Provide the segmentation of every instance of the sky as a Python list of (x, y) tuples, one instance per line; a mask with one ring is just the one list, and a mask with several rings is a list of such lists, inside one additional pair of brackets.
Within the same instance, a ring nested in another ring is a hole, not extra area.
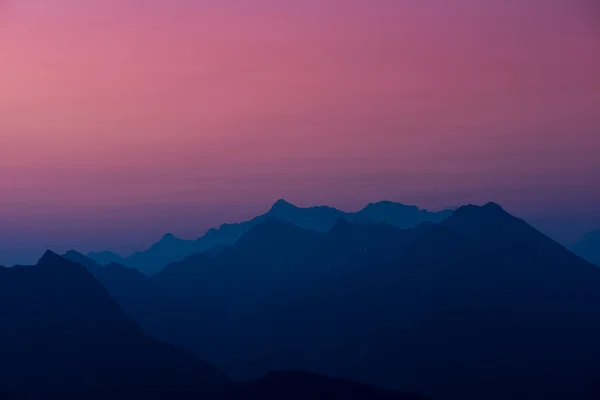
[(373, 201), (386, 199), (433, 209), (494, 201), (565, 242), (600, 226), (600, 8), (594, 0), (292, 0), (0, 0), (0, 264), (30, 262), (46, 249), (88, 251), (110, 249), (126, 254), (147, 247), (166, 232), (193, 239), (212, 226), (246, 219), (263, 212), (279, 197), (300, 205), (332, 205), (352, 212)]

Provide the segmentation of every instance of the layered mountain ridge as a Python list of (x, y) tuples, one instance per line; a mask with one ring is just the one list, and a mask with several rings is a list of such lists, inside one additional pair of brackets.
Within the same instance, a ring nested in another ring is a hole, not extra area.
[[(249, 383), (235, 382), (220, 370), (184, 350), (151, 337), (135, 322), (122, 313), (118, 304), (111, 295), (123, 301), (123, 296), (133, 295), (126, 290), (120, 292), (116, 287), (134, 289), (139, 297), (148, 300), (157, 293), (152, 291), (140, 293), (140, 287), (150, 279), (136, 270), (113, 264), (99, 268), (80, 254), (69, 252), (64, 256), (86, 262), (87, 268), (49, 251), (34, 265), (0, 269), (0, 308), (2, 315), (0, 331), (0, 393), (3, 399), (122, 399), (141, 398), (152, 399), (273, 400), (281, 398), (302, 399), (322, 398), (339, 399), (364, 399), (425, 400), (421, 396), (378, 389), (348, 381), (340, 381), (302, 371), (283, 371), (271, 373)], [(92, 270), (109, 288), (109, 292), (92, 276)]]
[[(420, 392), (441, 400), (494, 398), (539, 399), (565, 398), (582, 399), (598, 393), (594, 373), (600, 366), (600, 320), (596, 314), (600, 306), (600, 270), (493, 203), (482, 206), (463, 206), (439, 223), (422, 223), (407, 230), (384, 223), (367, 224), (352, 222), (347, 217), (337, 218), (327, 232), (311, 230), (269, 216), (249, 229), (234, 244), (211, 256), (195, 255), (171, 264), (145, 281), (184, 310), (176, 317), (147, 321), (146, 329), (162, 339), (178, 344), (214, 364), (238, 380), (254, 379), (271, 370), (300, 369), (383, 387)], [(161, 313), (146, 309), (128, 315), (140, 321)], [(129, 296), (127, 302), (148, 304), (147, 295)], [(164, 326), (186, 326), (172, 336)], [(127, 293), (136, 293), (135, 285)]]
[(153, 245), (146, 251), (137, 252), (129, 257), (122, 259), (111, 252), (91, 253), (86, 256), (100, 264), (115, 262), (137, 269), (146, 274), (150, 275), (157, 272), (170, 263), (180, 261), (191, 254), (200, 253), (224, 246), (231, 245), (252, 227), (261, 223), (270, 218), (276, 218), (306, 229), (315, 231), (326, 232), (338, 221), (343, 217), (349, 221), (362, 224), (375, 223), (386, 223), (403, 228), (413, 227), (423, 222), (439, 222), (451, 214), (450, 210), (435, 212), (420, 209), (415, 206), (406, 206), (402, 204), (388, 201), (368, 204), (364, 209), (354, 213), (347, 213), (331, 207), (321, 206), (305, 208), (298, 207), (284, 200), (277, 200), (267, 213), (241, 223), (221, 225), (218, 229), (211, 229), (203, 236), (195, 240), (186, 240), (178, 238), (171, 234), (165, 234), (161, 240)]

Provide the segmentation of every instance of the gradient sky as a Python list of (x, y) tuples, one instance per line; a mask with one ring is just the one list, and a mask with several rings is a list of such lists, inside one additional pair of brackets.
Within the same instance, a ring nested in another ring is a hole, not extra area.
[(73, 247), (84, 251), (110, 248), (125, 253), (144, 248), (167, 231), (186, 237), (197, 237), (213, 225), (245, 219), (264, 211), (281, 196), (300, 205), (327, 204), (354, 211), (370, 201), (390, 199), (433, 209), (492, 200), (548, 229), (549, 234), (567, 241), (600, 224), (600, 6), (593, 0), (171, 0), (0, 0), (0, 263), (29, 262), (47, 247), (60, 251)]

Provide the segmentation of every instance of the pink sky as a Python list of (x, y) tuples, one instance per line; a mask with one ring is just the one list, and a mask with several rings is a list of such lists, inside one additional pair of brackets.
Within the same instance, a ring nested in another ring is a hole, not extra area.
[(37, 246), (79, 246), (86, 250), (109, 247), (126, 252), (145, 246), (166, 231), (192, 237), (221, 222), (244, 219), (265, 210), (277, 198), (284, 197), (301, 205), (327, 204), (353, 210), (370, 201), (388, 199), (434, 208), (495, 200), (517, 214), (535, 218), (600, 217), (600, 53), (600, 9), (590, 0), (307, 0), (293, 2), (269, 0), (153, 0), (142, 3), (132, 0), (0, 0), (0, 238), (6, 238), (3, 249)]

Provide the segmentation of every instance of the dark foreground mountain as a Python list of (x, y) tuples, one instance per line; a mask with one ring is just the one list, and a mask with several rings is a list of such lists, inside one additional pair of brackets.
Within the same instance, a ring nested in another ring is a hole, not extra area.
[(101, 285), (108, 289), (109, 295), (117, 300), (123, 313), (137, 322), (149, 333), (154, 337), (178, 345), (186, 342), (182, 342), (181, 337), (187, 338), (191, 323), (199, 335), (193, 341), (200, 340), (200, 335), (204, 328), (204, 323), (196, 320), (197, 311), (192, 303), (183, 301), (177, 296), (171, 295), (161, 288), (157, 282), (137, 270), (114, 263), (104, 266), (100, 266), (90, 259), (74, 251), (69, 251), (63, 257), (87, 267)]
[(297, 368), (364, 382), (377, 386), (417, 391), (441, 399), (513, 399), (586, 398), (596, 394), (596, 371), (600, 370), (600, 269), (586, 262), (493, 203), (481, 207), (465, 205), (439, 224), (425, 224), (406, 230), (386, 225), (359, 225), (340, 219), (328, 233), (309, 231), (271, 218), (249, 230), (233, 245), (215, 257), (195, 256), (171, 265), (152, 279), (165, 291), (196, 307), (187, 337), (177, 342), (239, 379), (251, 379), (272, 370)]
[(375, 389), (369, 386), (345, 380), (325, 378), (325, 377), (304, 372), (294, 370), (276, 373), (268, 373), (265, 377), (251, 382), (240, 388), (237, 394), (240, 399), (251, 400), (310, 400), (314, 399), (321, 400), (367, 400), (372, 399), (391, 400), (395, 399), (412, 400), (426, 400), (422, 396), (407, 394), (400, 394), (396, 392), (380, 389)]
[(585, 236), (583, 240), (577, 243), (573, 248), (573, 252), (581, 257), (594, 264), (600, 267), (600, 230), (589, 233)]
[(170, 395), (200, 395), (210, 398), (221, 393), (231, 381), (215, 367), (201, 361), (185, 351), (147, 336), (139, 326), (121, 313), (118, 305), (85, 268), (48, 251), (37, 265), (0, 269), (0, 307), (2, 315), (0, 326), (0, 386), (6, 394), (31, 398), (43, 398), (51, 395), (83, 398), (87, 396), (116, 396), (122, 394), (157, 397)]
[[(122, 314), (117, 304), (85, 268), (48, 251), (36, 266), (0, 268), (0, 309), (2, 316), (0, 323), (0, 394), (3, 399), (130, 399), (135, 398), (158, 399), (276, 399), (279, 393), (287, 398), (304, 399), (332, 398), (361, 399), (387, 399), (408, 400), (421, 398), (413, 395), (384, 391), (348, 382), (342, 382), (306, 373), (294, 372), (283, 372), (272, 374), (250, 384), (235, 383), (217, 369), (183, 350), (152, 338), (144, 333), (138, 325)], [(115, 284), (114, 277), (130, 276), (126, 284), (138, 289), (147, 277), (118, 265), (110, 265), (95, 271), (105, 273), (106, 282)], [(67, 254), (82, 261), (81, 256), (71, 252)], [(155, 293), (144, 293), (146, 299)]]
[(399, 203), (387, 202), (372, 203), (360, 211), (353, 213), (347, 213), (331, 207), (324, 206), (304, 208), (298, 207), (283, 200), (278, 200), (267, 213), (248, 221), (237, 224), (225, 224), (217, 229), (211, 229), (202, 237), (196, 240), (186, 240), (178, 238), (171, 234), (167, 234), (158, 242), (154, 244), (147, 251), (138, 252), (123, 260), (117, 259), (115, 253), (105, 252), (96, 254), (91, 252), (88, 257), (103, 265), (115, 262), (137, 269), (146, 274), (150, 275), (160, 270), (170, 263), (181, 261), (191, 254), (202, 253), (208, 251), (212, 254), (216, 249), (221, 249), (236, 242), (241, 236), (252, 228), (270, 218), (275, 218), (308, 230), (323, 232), (329, 231), (341, 218), (360, 224), (377, 223), (386, 223), (402, 228), (408, 228), (416, 226), (424, 222), (439, 222), (450, 215), (451, 211), (430, 212), (414, 206), (407, 206)]

